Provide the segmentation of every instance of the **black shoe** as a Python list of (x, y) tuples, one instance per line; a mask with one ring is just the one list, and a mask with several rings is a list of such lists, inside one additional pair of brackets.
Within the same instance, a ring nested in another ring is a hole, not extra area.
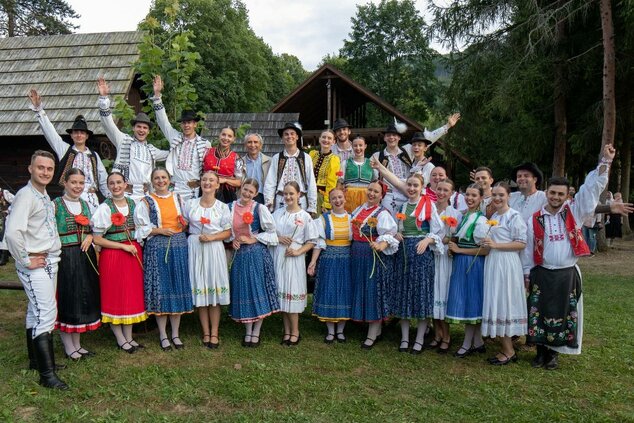
[(97, 354), (93, 352), (85, 349), (83, 347), (76, 351), (84, 357), (93, 357)]
[(547, 370), (554, 370), (558, 368), (558, 357), (559, 353), (556, 351), (548, 349), (547, 356), (545, 360), (544, 368)]
[[(211, 336), (210, 337), (210, 341), (208, 345), (208, 348), (211, 349), (218, 349), (220, 345), (218, 336), (213, 335)], [(176, 344), (174, 344), (177, 349), (184, 348), (184, 346), (185, 345), (181, 344), (180, 347)], [(215, 338), (218, 342), (213, 343), (212, 344), (211, 339)]]
[(347, 340), (345, 335), (343, 332), (340, 332), (336, 333), (336, 339), (338, 343), (346, 343)]
[[(67, 354), (65, 353), (66, 358), (76, 362), (80, 361), (82, 357), (82, 354), (77, 350), (72, 352), (70, 353), (72, 354)], [(78, 354), (79, 356), (77, 357), (73, 357), (74, 354)]]
[[(160, 339), (160, 346), (162, 350), (162, 351), (166, 352), (167, 351), (171, 351), (172, 349), (172, 347), (170, 343), (168, 338), (164, 338)], [(163, 346), (163, 341), (167, 341), (167, 345), (165, 346)]]
[[(437, 352), (439, 354), (447, 354), (449, 350), (450, 346), (450, 341), (446, 341), (442, 340), (438, 347)], [(443, 348), (443, 345), (446, 345), (446, 348)]]
[[(289, 342), (291, 334), (284, 334), (282, 339), (280, 343), (280, 345), (284, 345), (288, 346), (290, 341)], [(289, 338), (286, 338), (287, 337)]]
[(38, 368), (34, 350), (33, 345), (32, 333), (32, 329), (26, 329), (26, 333), (27, 347), (29, 362), (29, 369), (32, 370), (37, 370)]
[[(252, 336), (250, 335), (245, 335), (241, 343), (242, 346), (247, 348), (251, 346), (251, 340)], [(247, 336), (249, 339), (249, 341), (246, 341)]]
[[(258, 336), (251, 336), (251, 342), (249, 343), (249, 347), (252, 348), (258, 348), (260, 345), (260, 337)], [(254, 342), (253, 339), (255, 338), (258, 340)]]
[(518, 360), (517, 354), (514, 354), (510, 357), (504, 353), (502, 352), (500, 353), (506, 358), (505, 360), (501, 360), (497, 358), (497, 356), (488, 359), (489, 364), (497, 366), (506, 365), (512, 362), (517, 362)]
[[(118, 345), (117, 343), (117, 348), (129, 354), (132, 354), (136, 352), (137, 350), (138, 349), (128, 342), (126, 342), (121, 345)], [(130, 347), (129, 348), (125, 348), (126, 345)]]
[(472, 346), (470, 350), (472, 354), (473, 353), (484, 353), (486, 352), (486, 348), (485, 344), (482, 344), (482, 345), (478, 347), (474, 347)]
[(335, 339), (335, 334), (328, 333), (325, 337), (323, 342), (326, 344), (332, 344), (335, 342), (336, 338)]
[(137, 343), (134, 339), (129, 342), (131, 346), (136, 347), (134, 348), (138, 350), (142, 349), (145, 349), (145, 346), (143, 344)]
[(55, 366), (54, 353), (52, 347), (52, 337), (50, 333), (46, 332), (33, 339), (33, 347), (40, 376), (39, 384), (47, 388), (51, 388), (63, 390), (67, 390), (69, 389), (68, 385), (58, 378), (55, 372)]
[(409, 341), (403, 340), (400, 343), (398, 350), (399, 352), (403, 353), (408, 352), (409, 348)]
[(472, 353), (472, 349), (465, 349), (464, 347), (460, 347), (453, 355), (455, 357), (460, 358), (464, 358), (471, 354)]
[[(178, 336), (172, 338), (172, 342), (174, 346), (174, 348), (178, 350), (186, 348), (185, 347), (185, 346), (182, 342)], [(181, 343), (176, 343), (175, 340), (181, 341), (179, 342)], [(215, 349), (220, 344), (216, 343), (216, 345)], [(217, 336), (216, 337), (217, 339)]]
[[(297, 335), (291, 335), (288, 341), (288, 346), (295, 346), (299, 344), (301, 340), (301, 334)], [(291, 341), (292, 338), (296, 338), (296, 340), (295, 341)]]
[[(425, 348), (424, 345), (418, 342), (415, 342), (410, 353), (413, 355), (418, 355), (422, 353)], [(420, 347), (420, 349), (415, 348), (418, 344)]]
[(531, 366), (534, 368), (539, 368), (544, 366), (547, 352), (547, 348), (545, 346), (541, 345), (537, 345), (536, 348), (537, 354), (533, 360), (532, 359)]
[(210, 341), (205, 341), (206, 338), (209, 338), (210, 340), (210, 335), (208, 334), (204, 334), (202, 340), (202, 345), (207, 348), (211, 348), (208, 346), (210, 345)]
[[(365, 350), (371, 350), (378, 341), (378, 337), (374, 339), (368, 338), (367, 337), (361, 345), (361, 348)], [(366, 342), (368, 341), (372, 342), (369, 344)]]

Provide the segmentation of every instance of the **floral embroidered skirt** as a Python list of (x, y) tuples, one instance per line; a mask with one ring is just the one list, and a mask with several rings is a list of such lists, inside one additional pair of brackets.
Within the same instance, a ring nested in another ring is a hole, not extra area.
[(350, 269), (351, 262), (350, 258), (351, 246), (329, 246), (320, 253), (317, 269), (315, 287), (313, 297), (313, 315), (319, 318), (320, 321), (333, 322), (350, 319), (352, 304), (351, 276)]
[(279, 311), (279, 305), (273, 260), (266, 246), (258, 242), (250, 245), (245, 244), (235, 251), (230, 273), (230, 299), (229, 314), (234, 320), (244, 323), (252, 322)]
[[(305, 254), (294, 257), (289, 257), (285, 256), (287, 246), (280, 244), (274, 248), (272, 255), (275, 265), (275, 271), (280, 309), (282, 312), (293, 313), (299, 313), (303, 312), (307, 304), (307, 280)], [(293, 248), (298, 248), (297, 244), (292, 244)]]
[[(355, 321), (374, 322), (385, 320), (389, 318), (389, 308), (390, 300), (389, 296), (394, 263), (393, 257), (386, 256), (382, 253), (377, 253), (382, 261), (373, 258), (373, 251), (367, 242), (353, 241), (351, 251), (352, 262), (351, 266), (352, 288), (352, 306), (351, 319)], [(370, 276), (374, 267), (374, 275)]]
[(558, 347), (565, 346), (572, 348), (577, 348), (579, 344), (578, 339), (578, 303), (582, 292), (580, 275), (575, 267), (561, 269), (549, 270), (537, 265), (531, 270), (530, 279), (528, 305), (528, 334), (527, 341), (532, 343)]
[(417, 254), (416, 245), (425, 237), (410, 237), (404, 239), (404, 248), (399, 248), (395, 258), (395, 272), (393, 297), (391, 308), (391, 314), (402, 319), (408, 319), (412, 318), (421, 319), (433, 316), (434, 276), (435, 272), (434, 261), (434, 254), (428, 247), (422, 255)]
[(154, 236), (146, 241), (144, 252), (144, 286), (146, 310), (150, 314), (181, 314), (193, 311), (192, 296), (192, 290), (189, 276), (188, 263), (188, 248), (186, 234), (181, 232), (169, 237), (160, 235)]
[(188, 239), (189, 251), (189, 275), (192, 286), (193, 303), (195, 307), (201, 307), (221, 305), (227, 305), (230, 301), (230, 292), (229, 277), (225, 249), (222, 241), (202, 242), (199, 241), (199, 235), (190, 235)]

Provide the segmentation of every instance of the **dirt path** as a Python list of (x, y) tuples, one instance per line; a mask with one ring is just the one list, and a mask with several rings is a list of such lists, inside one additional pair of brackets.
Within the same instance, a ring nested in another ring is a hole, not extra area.
[(579, 264), (583, 272), (618, 275), (621, 276), (630, 276), (634, 281), (634, 240), (615, 240), (614, 248), (610, 248), (609, 252), (605, 253), (598, 253), (594, 256), (580, 259)]

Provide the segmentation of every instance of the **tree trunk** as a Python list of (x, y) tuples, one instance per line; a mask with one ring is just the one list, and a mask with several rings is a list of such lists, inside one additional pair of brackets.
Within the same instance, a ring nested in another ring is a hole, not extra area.
[(553, 154), (552, 176), (565, 176), (565, 171), (566, 150), (567, 138), (567, 109), (566, 105), (567, 99), (567, 64), (563, 45), (566, 38), (566, 19), (560, 19), (556, 25), (556, 47), (558, 51), (554, 66), (554, 110), (555, 134)]
[[(624, 131), (622, 144), (620, 153), (621, 159), (621, 171), (620, 188), (624, 202), (626, 203), (630, 201), (630, 182), (632, 162), (632, 139), (634, 135), (631, 130), (634, 128), (634, 101), (630, 100), (628, 106), (625, 110), (627, 111), (626, 121)], [(632, 232), (629, 222), (629, 216), (623, 218), (623, 234), (631, 234)]]
[(7, 0), (3, 2), (7, 16), (7, 37), (14, 37), (15, 35), (16, 13), (16, 9), (15, 0)]

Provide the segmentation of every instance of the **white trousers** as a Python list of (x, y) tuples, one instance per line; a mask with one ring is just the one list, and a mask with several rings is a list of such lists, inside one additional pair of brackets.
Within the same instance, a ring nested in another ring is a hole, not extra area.
[(18, 277), (22, 283), (29, 302), (27, 306), (26, 321), (26, 329), (32, 329), (32, 337), (34, 338), (46, 332), (52, 332), (55, 326), (57, 314), (56, 289), (58, 267), (58, 263), (49, 264), (44, 268), (31, 270), (16, 263), (16, 268)]

